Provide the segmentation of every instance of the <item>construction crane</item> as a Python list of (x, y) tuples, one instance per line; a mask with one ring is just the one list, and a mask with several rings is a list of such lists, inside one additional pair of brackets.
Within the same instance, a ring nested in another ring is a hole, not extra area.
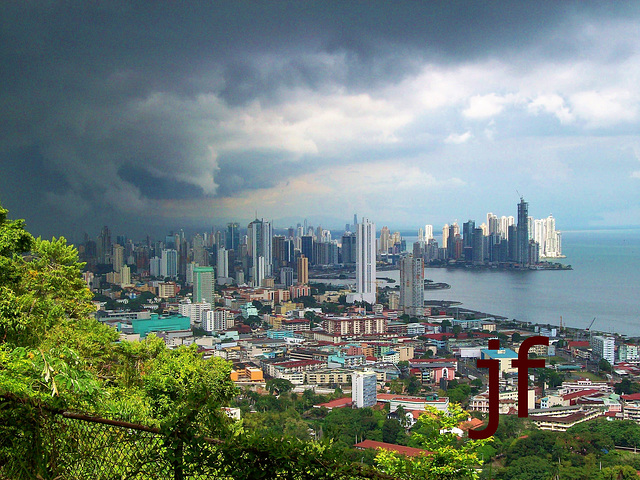
[(591, 339), (592, 334), (591, 330), (590, 330), (594, 323), (596, 319), (596, 317), (594, 317), (592, 321), (591, 321), (589, 325), (585, 330), (585, 331), (589, 332), (589, 339)]

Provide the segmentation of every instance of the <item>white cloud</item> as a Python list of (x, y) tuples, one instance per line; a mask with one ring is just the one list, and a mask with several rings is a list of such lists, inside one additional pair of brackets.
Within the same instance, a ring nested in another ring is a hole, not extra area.
[(630, 176), (635, 179), (640, 179), (640, 171), (633, 171)]
[(473, 136), (471, 132), (472, 131), (468, 131), (462, 134), (451, 133), (444, 141), (445, 143), (452, 144), (461, 144), (465, 143), (470, 140)]
[(469, 100), (469, 107), (462, 111), (463, 116), (472, 119), (484, 119), (496, 116), (502, 112), (506, 106), (514, 104), (518, 102), (518, 96), (511, 94), (501, 96), (494, 93), (490, 93), (485, 95), (474, 95)]
[(587, 121), (588, 127), (599, 127), (615, 125), (620, 123), (629, 122), (637, 120), (638, 106), (638, 97), (627, 90), (615, 90), (599, 91), (592, 90), (575, 93), (571, 97), (571, 103), (577, 116)]
[(574, 117), (569, 109), (565, 104), (564, 99), (560, 96), (556, 94), (545, 94), (539, 96), (529, 103), (527, 107), (530, 112), (537, 115), (541, 112), (553, 114), (559, 119), (562, 124), (567, 124), (573, 121)]

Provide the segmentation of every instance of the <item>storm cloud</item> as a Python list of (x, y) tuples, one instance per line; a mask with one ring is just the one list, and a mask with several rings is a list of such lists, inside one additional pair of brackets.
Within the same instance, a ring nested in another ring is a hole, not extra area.
[(356, 211), (400, 229), (470, 217), (480, 222), (487, 211), (513, 216), (517, 189), (531, 202), (530, 212), (537, 217), (554, 213), (561, 228), (640, 225), (637, 214), (640, 94), (639, 7), (634, 4), (591, 2), (236, 2), (161, 3), (157, 2), (58, 3), (27, 2), (4, 5), (0, 25), (0, 121), (0, 201), (39, 234), (54, 235), (96, 231), (102, 223), (137, 234), (154, 228), (203, 227), (233, 219), (246, 221), (256, 212), (273, 220), (323, 215), (339, 227)]

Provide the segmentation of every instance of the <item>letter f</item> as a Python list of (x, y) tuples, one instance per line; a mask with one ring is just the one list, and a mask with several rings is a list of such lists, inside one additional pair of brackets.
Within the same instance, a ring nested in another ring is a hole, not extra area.
[[(485, 439), (491, 437), (497, 430), (499, 422), (499, 394), (497, 389), (499, 388), (500, 364), (499, 360), (493, 359), (478, 359), (477, 364), (478, 368), (489, 368), (489, 374), (488, 391), (489, 395), (488, 400), (489, 406), (488, 425), (482, 430), (469, 430), (468, 435), (470, 439), (475, 440)], [(488, 348), (491, 350), (499, 350), (499, 340), (489, 340)]]
[(545, 368), (545, 359), (529, 359), (528, 354), (530, 347), (534, 345), (549, 345), (549, 338), (545, 336), (533, 336), (524, 340), (520, 346), (518, 353), (518, 359), (512, 361), (512, 366), (518, 368), (518, 417), (528, 417), (528, 368)]

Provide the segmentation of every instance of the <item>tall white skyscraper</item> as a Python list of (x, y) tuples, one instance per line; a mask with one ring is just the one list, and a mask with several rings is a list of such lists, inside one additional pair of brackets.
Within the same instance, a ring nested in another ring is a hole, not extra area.
[(434, 238), (433, 235), (433, 225), (427, 224), (426, 224), (424, 228), (424, 241), (427, 242), (432, 239)]
[(446, 224), (443, 226), (442, 233), (442, 248), (447, 248), (448, 246), (449, 230), (449, 226), (450, 225)]
[(355, 301), (364, 301), (373, 304), (376, 299), (376, 231), (375, 224), (363, 218), (361, 223), (357, 224), (356, 233), (356, 293), (348, 295), (348, 300), (351, 304)]
[(217, 257), (217, 278), (226, 278), (229, 276), (228, 267), (228, 253), (226, 249), (218, 246)]

